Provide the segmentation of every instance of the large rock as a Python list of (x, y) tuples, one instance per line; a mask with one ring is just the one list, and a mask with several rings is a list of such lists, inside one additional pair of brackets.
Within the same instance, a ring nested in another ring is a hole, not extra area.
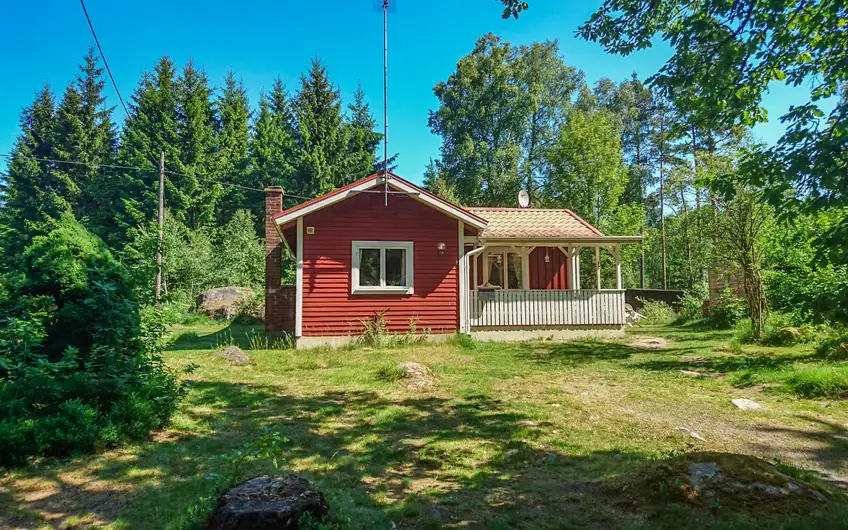
[(252, 290), (248, 288), (232, 286), (212, 289), (204, 292), (198, 296), (196, 301), (198, 312), (205, 314), (214, 319), (230, 319), (235, 317), (238, 313), (239, 305), (253, 296)]
[(207, 524), (207, 530), (271, 530), (298, 529), (299, 520), (305, 514), (310, 514), (313, 521), (321, 521), (328, 515), (329, 509), (326, 499), (320, 491), (312, 488), (307, 480), (291, 475), (282, 477), (263, 476), (254, 478), (225, 492), (221, 497)]
[(712, 452), (694, 452), (644, 465), (633, 473), (618, 477), (603, 485), (620, 494), (627, 503), (640, 507), (649, 507), (667, 503), (685, 504), (708, 508), (717, 506), (730, 508), (736, 511), (757, 514), (769, 514), (786, 512), (803, 513), (819, 508), (830, 500), (830, 493), (818, 485), (785, 474), (775, 466), (761, 459), (747, 455)]
[(426, 366), (419, 363), (411, 362), (403, 362), (398, 364), (398, 368), (402, 370), (404, 379), (407, 381), (407, 388), (414, 389), (418, 389), (427, 388), (433, 385), (434, 381), (432, 371)]
[(230, 346), (211, 355), (214, 358), (222, 358), (234, 365), (241, 365), (249, 363), (250, 361), (248, 357), (243, 350), (236, 346)]

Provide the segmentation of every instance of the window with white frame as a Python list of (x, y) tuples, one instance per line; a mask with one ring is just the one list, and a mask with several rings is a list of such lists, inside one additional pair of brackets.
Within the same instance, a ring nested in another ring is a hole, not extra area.
[(352, 294), (413, 294), (413, 242), (357, 241), (353, 241), (352, 246), (352, 277), (351, 290)]
[(491, 252), (486, 255), (486, 268), (488, 285), (499, 287), (502, 289), (523, 289), (523, 262), (522, 257), (519, 253), (513, 252)]

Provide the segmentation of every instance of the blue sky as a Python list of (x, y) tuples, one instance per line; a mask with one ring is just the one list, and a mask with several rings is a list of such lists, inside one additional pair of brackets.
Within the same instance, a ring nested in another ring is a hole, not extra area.
[[(288, 2), (261, 0), (241, 0), (116, 2), (104, 0), (87, 0), (87, 7), (124, 99), (129, 99), (143, 71), (150, 68), (162, 54), (168, 54), (180, 66), (191, 58), (206, 70), (213, 84), (219, 85), (230, 68), (243, 79), (254, 107), (262, 88), (269, 88), (278, 74), (292, 92), (297, 88), (299, 77), (316, 55), (326, 64), (332, 80), (341, 88), (346, 103), (360, 81), (382, 129), (382, 15), (374, 10), (371, 0), (325, 0), (321, 2)], [(583, 70), (591, 84), (604, 76), (619, 81), (636, 71), (643, 79), (658, 70), (670, 52), (664, 45), (626, 57), (608, 55), (597, 45), (574, 38), (574, 30), (600, 5), (600, 1), (531, 0), (531, 9), (518, 20), (501, 20), (501, 4), (496, 0), (461, 0), (454, 2), (399, 0), (397, 12), (389, 16), (389, 152), (399, 154), (398, 173), (418, 183), (430, 157), (438, 157), (440, 141), (427, 127), (428, 112), (438, 105), (431, 88), (449, 76), (459, 59), (471, 50), (477, 37), (491, 31), (516, 44), (558, 38), (565, 61)], [(35, 90), (48, 81), (58, 97), (76, 72), (76, 66), (92, 41), (81, 7), (76, 1), (45, 0), (41, 2), (5, 2), (0, 19), (0, 45), (5, 52), (5, 72), (12, 74), (0, 84), (0, 153), (10, 152), (17, 134), (20, 109), (31, 102)], [(805, 99), (804, 89), (776, 88), (765, 99), (773, 122), (758, 126), (755, 132), (763, 141), (774, 142), (783, 129), (775, 119), (791, 105)], [(106, 86), (110, 104), (119, 105), (112, 87)], [(123, 111), (116, 107), (114, 116), (119, 123), (124, 119)]]

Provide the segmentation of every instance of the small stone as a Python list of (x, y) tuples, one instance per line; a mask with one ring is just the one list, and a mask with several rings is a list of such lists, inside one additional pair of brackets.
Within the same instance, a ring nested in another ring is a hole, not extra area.
[(680, 370), (680, 374), (698, 377), (710, 377), (710, 374), (702, 372), (695, 371), (689, 370)]
[(557, 403), (553, 403), (552, 402), (551, 407), (555, 407), (556, 408), (561, 407), (561, 404)]
[(230, 346), (212, 355), (213, 358), (222, 358), (227, 360), (231, 365), (243, 365), (249, 363), (249, 359), (245, 353), (241, 349), (236, 346)]
[(706, 442), (706, 441), (702, 436), (697, 433), (686, 427), (679, 427), (679, 430), (685, 433), (690, 437), (697, 440), (701, 441)]
[(528, 427), (534, 427), (538, 425), (536, 422), (529, 420), (522, 420), (517, 422), (518, 425)]
[(516, 449), (511, 449), (507, 451), (506, 450), (505, 456), (508, 458), (510, 458), (518, 454), (520, 450)]
[(760, 404), (751, 400), (743, 398), (738, 398), (731, 401), (733, 405), (742, 410), (757, 410), (763, 408)]

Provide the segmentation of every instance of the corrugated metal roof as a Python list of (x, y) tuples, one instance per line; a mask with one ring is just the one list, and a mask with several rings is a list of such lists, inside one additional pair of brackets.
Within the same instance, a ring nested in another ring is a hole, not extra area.
[(480, 207), (471, 207), (466, 209), (488, 221), (488, 226), (481, 232), (480, 237), (487, 238), (557, 238), (580, 237), (593, 237), (604, 236), (601, 232), (568, 209), (536, 209)]

